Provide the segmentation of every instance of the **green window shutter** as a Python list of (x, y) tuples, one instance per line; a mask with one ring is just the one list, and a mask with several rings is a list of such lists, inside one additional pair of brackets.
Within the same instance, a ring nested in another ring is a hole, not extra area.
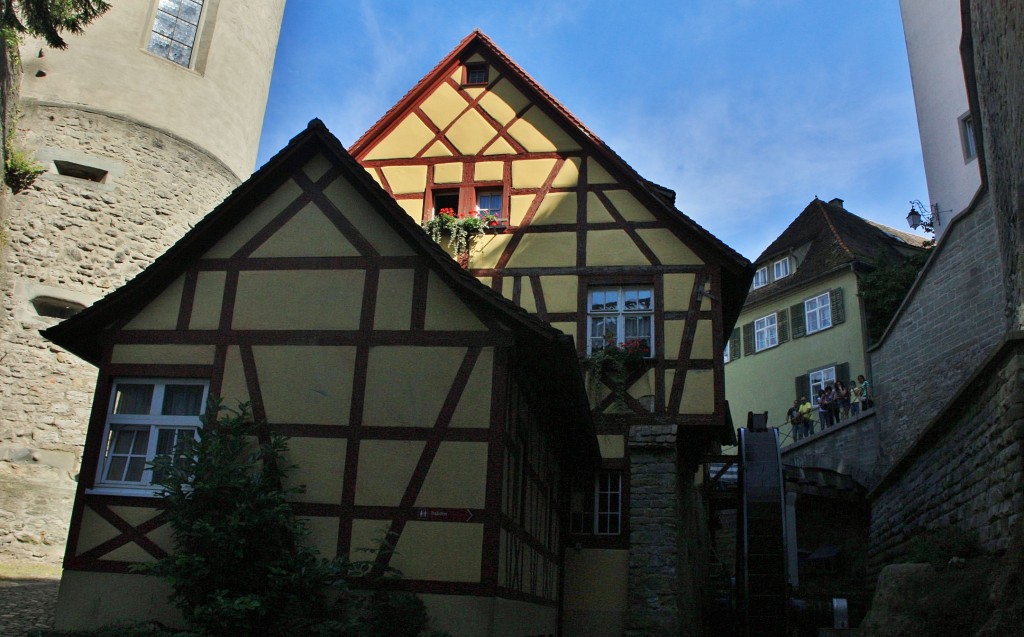
[(808, 396), (810, 389), (809, 374), (799, 376), (795, 377), (795, 399), (799, 399), (805, 397), (810, 397)]
[(841, 287), (830, 290), (830, 303), (832, 324), (837, 325), (846, 321), (843, 291)]
[(849, 373), (849, 363), (843, 363), (836, 366), (836, 380), (842, 382), (849, 390), (849, 384), (850, 380)]
[(806, 317), (804, 303), (799, 303), (791, 306), (790, 311), (791, 338), (795, 339), (805, 336), (806, 332)]
[(729, 339), (730, 355), (732, 359), (737, 359), (741, 357), (741, 337), (739, 329), (734, 329)]
[(750, 322), (743, 326), (743, 349), (749, 355), (755, 353), (755, 346), (754, 337), (755, 333), (754, 328), (754, 323)]
[(780, 344), (790, 341), (789, 328), (789, 311), (784, 309), (776, 313), (777, 320), (778, 338)]

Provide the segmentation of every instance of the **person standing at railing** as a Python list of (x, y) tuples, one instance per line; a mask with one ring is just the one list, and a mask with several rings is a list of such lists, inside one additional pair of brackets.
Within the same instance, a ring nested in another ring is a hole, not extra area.
[(841, 381), (837, 379), (835, 389), (835, 394), (838, 407), (839, 416), (837, 420), (840, 421), (847, 419), (850, 415), (851, 407), (850, 393), (845, 384)]
[(870, 392), (870, 382), (862, 375), (858, 375), (857, 379), (861, 389), (861, 411), (874, 407)]
[(813, 406), (807, 397), (800, 397), (800, 412), (803, 418), (804, 426), (804, 436), (811, 436), (814, 432), (814, 422), (812, 418)]
[(861, 401), (862, 389), (860, 383), (855, 380), (851, 382), (850, 395), (850, 409), (851, 417), (856, 417), (859, 415), (861, 407)]
[(786, 422), (792, 426), (792, 433), (794, 440), (798, 440), (804, 437), (804, 420), (800, 410), (800, 403), (799, 398), (793, 401), (793, 406), (787, 411), (786, 418)]

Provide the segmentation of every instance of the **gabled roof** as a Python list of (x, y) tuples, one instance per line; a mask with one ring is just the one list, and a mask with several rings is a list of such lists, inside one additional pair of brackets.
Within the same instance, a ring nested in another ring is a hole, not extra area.
[(924, 249), (928, 243), (927, 238), (897, 230), (862, 218), (846, 210), (841, 199), (834, 199), (827, 203), (815, 197), (773, 243), (768, 246), (755, 261), (755, 268), (770, 265), (776, 259), (793, 251), (807, 249), (792, 275), (750, 292), (746, 303), (756, 303), (779, 292), (793, 288), (829, 272), (855, 264), (867, 265), (878, 258), (902, 259), (907, 250)]
[(115, 325), (144, 308), (258, 205), (284, 183), (292, 173), (318, 154), (323, 154), (339, 169), (341, 178), (345, 179), (378, 210), (382, 217), (462, 300), (508, 326), (527, 345), (518, 349), (519, 364), (528, 368), (548, 390), (541, 398), (552, 404), (544, 406), (551, 413), (560, 415), (569, 426), (559, 433), (572, 437), (578, 453), (586, 454), (596, 453), (596, 443), (589, 418), (589, 404), (577, 361), (573, 339), (535, 317), (481, 283), (463, 269), (417, 225), (345, 150), (341, 144), (319, 119), (314, 119), (280, 151), (161, 256), (129, 282), (81, 312), (42, 332), (43, 336), (96, 366), (100, 363), (106, 341)]
[(690, 247), (701, 256), (722, 266), (723, 272), (723, 314), (727, 333), (737, 319), (753, 275), (749, 261), (673, 206), (676, 193), (642, 177), (622, 158), (609, 147), (481, 31), (477, 28), (467, 36), (399, 101), (350, 147), (349, 151), (356, 156), (369, 149), (371, 143), (399, 121), (404, 114), (439, 82), (443, 80), (451, 66), (478, 53), (497, 66), (503, 76), (510, 81), (525, 95), (583, 147), (602, 159), (606, 169), (617, 174), (649, 208), (684, 229), (694, 242)]

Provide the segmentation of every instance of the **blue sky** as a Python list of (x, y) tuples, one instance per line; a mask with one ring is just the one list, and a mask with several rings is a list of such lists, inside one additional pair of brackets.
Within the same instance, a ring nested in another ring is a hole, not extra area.
[(927, 199), (905, 44), (896, 0), (683, 0), (655, 1), (561, 0), (502, 2), (288, 0), (285, 13), (258, 160), (261, 165), (316, 116), (348, 147), (475, 27), (482, 30), (644, 177), (677, 191), (677, 207), (742, 254), (753, 260), (814, 197), (845, 199), (847, 210), (903, 230), (910, 199)]

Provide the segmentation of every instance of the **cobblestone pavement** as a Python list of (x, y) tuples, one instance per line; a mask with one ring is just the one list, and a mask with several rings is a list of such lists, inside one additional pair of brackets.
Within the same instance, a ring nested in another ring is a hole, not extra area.
[(56, 603), (59, 580), (59, 570), (49, 567), (36, 567), (32, 565), (20, 565), (0, 564), (0, 637), (22, 637), (31, 630), (46, 629), (52, 626), (53, 614)]

